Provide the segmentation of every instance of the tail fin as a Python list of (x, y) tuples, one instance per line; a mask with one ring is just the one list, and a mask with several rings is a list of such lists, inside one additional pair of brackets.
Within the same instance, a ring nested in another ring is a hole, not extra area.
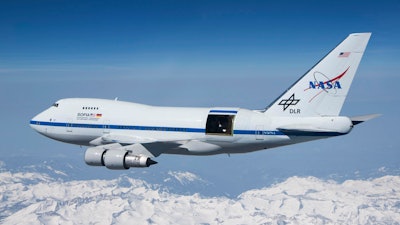
[(340, 112), (359, 64), (371, 35), (371, 33), (352, 33), (335, 48), (330, 52), (270, 105), (265, 111), (266, 115), (277, 116), (294, 116), (298, 117), (311, 116), (337, 116)]

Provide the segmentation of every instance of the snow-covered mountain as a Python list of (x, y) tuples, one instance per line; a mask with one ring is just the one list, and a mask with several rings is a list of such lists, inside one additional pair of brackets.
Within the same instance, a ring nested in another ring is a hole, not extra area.
[[(385, 176), (371, 180), (348, 180), (342, 183), (318, 179), (314, 177), (290, 177), (285, 181), (265, 188), (250, 190), (232, 198), (222, 197), (208, 197), (198, 194), (178, 194), (159, 185), (154, 185), (140, 179), (136, 179), (123, 175), (116, 179), (104, 180), (65, 180), (55, 177), (49, 173), (33, 172), (11, 172), (6, 170), (3, 165), (0, 175), (0, 223), (5, 224), (400, 224), (400, 176)], [(200, 177), (191, 173), (170, 171), (166, 182), (176, 181), (185, 184), (202, 181)]]

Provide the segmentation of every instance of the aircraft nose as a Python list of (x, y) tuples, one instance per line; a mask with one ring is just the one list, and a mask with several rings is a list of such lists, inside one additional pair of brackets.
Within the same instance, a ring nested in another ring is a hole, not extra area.
[(38, 121), (38, 116), (39, 114), (35, 116), (30, 120), (30, 124), (29, 124), (31, 128), (40, 133), (39, 129), (40, 123), (39, 119)]
[(36, 131), (40, 133), (45, 133), (46, 131), (46, 130), (43, 125), (47, 120), (45, 118), (45, 112), (47, 111), (43, 111), (32, 118), (29, 123), (30, 127)]

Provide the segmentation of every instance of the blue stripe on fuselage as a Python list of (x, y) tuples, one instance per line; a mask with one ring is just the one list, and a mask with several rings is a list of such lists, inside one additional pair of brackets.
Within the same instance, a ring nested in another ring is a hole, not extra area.
[[(52, 126), (57, 127), (80, 128), (106, 129), (130, 130), (153, 131), (181, 132), (200, 133), (205, 133), (206, 130), (203, 128), (197, 128), (175, 127), (146, 126), (121, 125), (97, 124), (68, 123), (60, 122), (55, 122), (33, 121), (33, 120), (29, 123), (33, 125)], [(304, 133), (300, 132), (296, 133), (297, 132), (290, 133), (284, 134), (286, 133), (276, 130), (234, 130), (233, 133), (239, 135), (256, 135), (275, 136), (279, 135), (296, 136), (337, 136), (342, 135), (341, 133), (329, 132), (310, 132)]]
[(238, 111), (236, 110), (211, 110), (208, 112), (213, 113), (226, 113), (233, 114), (237, 114)]
[[(158, 131), (181, 132), (202, 133), (206, 133), (204, 128), (197, 128), (175, 127), (170, 127), (148, 126), (143, 126), (121, 125), (95, 124), (70, 123), (59, 122), (55, 122), (33, 121), (33, 120), (29, 123), (33, 125), (51, 126), (58, 127), (81, 128), (105, 129), (133, 130), (152, 131)], [(284, 135), (281, 131), (267, 131), (245, 130), (234, 130), (233, 134), (252, 135), (258, 134), (265, 135)]]
[(182, 132), (190, 132), (205, 133), (205, 129), (197, 128), (172, 127), (147, 126), (140, 126), (124, 125), (120, 125), (98, 124), (91, 124), (73, 123), (53, 122), (31, 121), (30, 120), (30, 124), (35, 125), (52, 126), (59, 127), (80, 128), (84, 128), (105, 129), (110, 129), (131, 130), (156, 131), (161, 131)]

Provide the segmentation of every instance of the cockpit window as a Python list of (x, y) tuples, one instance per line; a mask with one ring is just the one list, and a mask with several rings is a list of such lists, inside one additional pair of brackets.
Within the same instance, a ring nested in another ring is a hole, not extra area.
[(60, 105), (57, 103), (55, 103), (51, 106), (58, 107)]

